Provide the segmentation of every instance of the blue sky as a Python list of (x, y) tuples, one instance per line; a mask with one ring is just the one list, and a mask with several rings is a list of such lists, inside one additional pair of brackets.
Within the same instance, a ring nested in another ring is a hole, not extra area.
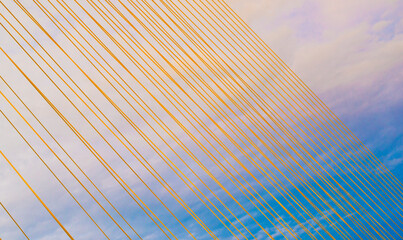
[[(402, 1), (353, 1), (343, 0), (336, 3), (310, 0), (287, 1), (233, 0), (229, 4), (346, 124), (398, 178), (402, 181), (403, 147), (403, 97), (401, 93), (403, 89), (403, 22), (400, 15), (403, 10)], [(110, 198), (145, 239), (159, 239), (164, 237), (161, 233), (123, 190), (115, 185), (104, 169), (96, 167), (96, 162), (88, 151), (84, 150), (71, 133), (37, 94), (36, 95), (16, 71), (2, 71), (14, 68), (2, 55), (1, 60), (5, 67), (0, 72), (7, 79), (13, 79), (12, 83), (36, 111), (58, 139), (62, 139), (66, 147)], [(93, 239), (102, 237), (95, 227), (46, 170), (2, 117), (0, 124), (2, 134), (0, 138), (1, 150), (11, 158), (37, 191), (78, 239)], [(79, 130), (88, 136), (91, 142), (113, 165), (128, 183), (181, 239), (187, 239), (188, 235), (143, 185), (134, 177), (105, 144), (99, 141), (66, 100), (59, 98), (57, 90), (47, 82), (33, 64), (24, 64), (29, 59), (21, 53), (8, 37), (4, 37), (0, 43), (24, 68), (65, 112)], [(0, 169), (0, 200), (5, 204), (29, 235), (36, 239), (65, 239), (65, 235), (16, 176), (9, 167)], [(82, 85), (99, 104), (103, 104), (111, 118), (132, 138), (149, 162), (153, 164), (194, 211), (222, 238), (232, 239), (229, 232), (162, 161), (145, 142), (137, 139), (135, 133), (122, 118), (113, 113), (113, 109), (89, 83), (82, 81)], [(50, 164), (106, 230), (115, 240), (126, 238), (100, 210), (57, 162), (54, 156), (41, 144), (12, 110), (2, 99), (1, 107), (25, 132), (39, 152)], [(228, 209), (249, 228), (256, 237), (266, 239), (263, 230), (213, 181), (193, 161), (191, 165), (202, 178), (229, 208), (225, 208), (193, 175), (191, 179), (210, 200), (234, 222), (235, 227), (242, 228), (229, 213)], [(130, 164), (148, 184), (199, 239), (209, 239), (206, 233), (161, 186), (135, 161)], [(216, 168), (212, 168), (212, 172), (217, 178), (266, 230), (278, 239), (282, 237), (278, 231), (258, 209), (252, 205), (249, 199)], [(282, 218), (287, 223), (304, 239), (308, 236), (271, 197), (274, 196), (295, 214), (298, 215), (283, 197), (270, 184), (264, 185), (268, 191), (254, 181), (253, 187), (279, 214), (278, 218)], [(19, 239), (22, 235), (5, 214), (0, 214), (0, 238), (5, 239)], [(63, 46), (71, 46), (52, 24), (32, 6), (32, 11)], [(174, 131), (198, 157), (204, 160), (208, 157), (177, 127)], [(55, 54), (56, 58), (66, 64), (66, 68), (72, 67), (53, 44), (33, 26), (29, 25)], [(182, 156), (185, 160), (187, 155), (176, 146), (177, 155), (165, 148), (171, 158), (184, 169), (177, 157)], [(305, 226), (312, 224), (319, 234), (324, 234), (309, 216), (304, 215), (306, 219), (299, 218)], [(133, 112), (132, 116), (143, 127), (145, 132), (156, 138), (155, 134)], [(130, 160), (134, 160), (133, 156), (115, 140), (114, 146)], [(315, 211), (296, 190), (292, 191), (310, 211)], [(363, 195), (358, 196), (346, 185), (352, 183), (348, 180), (342, 186), (347, 188), (355, 198), (369, 200)], [(208, 125), (221, 139), (226, 139), (213, 124)], [(318, 213), (313, 217), (327, 227), (323, 216)], [(75, 50), (71, 52), (83, 64), (87, 64)], [(125, 111), (130, 112), (130, 108), (122, 100), (118, 100)], [(170, 118), (161, 114), (168, 125), (176, 125)], [(254, 169), (239, 152), (237, 156), (249, 167)], [(262, 183), (266, 177), (252, 169)], [(97, 125), (108, 137), (113, 138), (98, 122)], [(270, 151), (259, 145), (267, 156), (272, 157)], [(82, 74), (72, 71), (72, 75), (82, 80)], [(252, 180), (248, 174), (240, 170), (247, 180)], [(324, 211), (326, 217), (333, 217), (330, 211)], [(226, 140), (232, 152), (237, 150)], [(22, 15), (13, 4), (9, 7)], [(30, 24), (26, 17), (22, 17), (23, 22)], [(210, 161), (203, 161), (208, 166), (213, 166)], [(0, 35), (8, 36), (2, 29)], [(141, 74), (133, 67), (134, 74)], [(178, 115), (179, 120), (185, 122), (184, 118)], [(251, 150), (263, 159), (259, 152)], [(269, 215), (263, 208), (259, 207), (262, 212)], [(158, 106), (152, 105), (156, 109), (162, 111)], [(23, 1), (27, 6), (31, 6), (27, 1)], [(241, 120), (245, 118), (238, 112)], [(225, 155), (229, 160), (233, 156)], [(1, 90), (6, 87), (1, 83)], [(101, 77), (91, 71), (97, 77)]]

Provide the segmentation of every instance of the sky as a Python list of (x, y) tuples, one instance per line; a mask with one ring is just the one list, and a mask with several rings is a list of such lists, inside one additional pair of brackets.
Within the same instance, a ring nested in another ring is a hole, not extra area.
[[(403, 10), (403, 1), (372, 0), (368, 1), (317, 1), (299, 0), (295, 1), (231, 0), (229, 4), (249, 25), (376, 155), (392, 172), (398, 179), (403, 180), (403, 124), (403, 94), (403, 20), (400, 15)], [(113, 181), (104, 169), (95, 167), (97, 162), (58, 118), (49, 106), (32, 89), (2, 54), (0, 73), (24, 98), (27, 103), (35, 110), (57, 139), (61, 139), (74, 159), (79, 159), (83, 167), (100, 187), (110, 198), (145, 239), (159, 239), (164, 237), (147, 217)], [(94, 226), (43, 166), (39, 160), (10, 126), (3, 116), (0, 121), (0, 150), (5, 153), (49, 205), (78, 239), (90, 239), (102, 237)], [(1, 28), (1, 45), (24, 69), (34, 79), (38, 79), (38, 84), (82, 133), (89, 137), (90, 141), (113, 165), (136, 192), (167, 221), (168, 226), (178, 232), (181, 239), (187, 239), (188, 235), (174, 221), (170, 221), (169, 214), (151, 195), (123, 164), (117, 163), (119, 159), (96, 135), (65, 99), (59, 97), (58, 90), (47, 81), (39, 80), (45, 78)], [(0, 171), (0, 199), (21, 225), (28, 235), (35, 239), (67, 239), (62, 231), (3, 159)], [(125, 120), (118, 116), (88, 81), (80, 81), (81, 86), (104, 108), (108, 116), (128, 135), (148, 161), (157, 167), (167, 181), (174, 184), (174, 188), (223, 239), (231, 239), (228, 233), (188, 189), (164, 164), (138, 136)], [(0, 108), (20, 127), (44, 158), (90, 212), (100, 219), (101, 226), (115, 239), (127, 239), (93, 203), (79, 186), (57, 161), (53, 154), (47, 150), (6, 102), (2, 98)], [(151, 188), (166, 202), (200, 239), (210, 238), (160, 186), (137, 162), (131, 164), (147, 182)], [(195, 163), (191, 164), (202, 177), (234, 212), (259, 238), (264, 239), (265, 235), (221, 189), (204, 175)], [(28, 1), (21, 1), (35, 14), (62, 46), (66, 46), (76, 58), (80, 67), (89, 64), (79, 54), (59, 31)], [(67, 70), (74, 67), (49, 39), (34, 26), (27, 17), (20, 17), (30, 28), (63, 65)], [(22, 235), (2, 210), (0, 217), (0, 239), (22, 239)], [(252, 214), (275, 238), (282, 239), (280, 233), (263, 218), (255, 208), (248, 206)], [(188, 136), (177, 128), (173, 128), (175, 132), (197, 156), (204, 156)], [(130, 117), (148, 134), (154, 139), (158, 139), (150, 127), (134, 113)], [(232, 184), (223, 184), (235, 193), (235, 198), (245, 205), (248, 201)], [(131, 161), (133, 156), (115, 140), (111, 143)], [(123, 110), (130, 111), (130, 107), (113, 92), (112, 97), (122, 106)], [(150, 101), (147, 94), (141, 91), (140, 84), (133, 85), (141, 97)], [(176, 155), (168, 149), (169, 157), (185, 156), (184, 152), (175, 147)], [(109, 138), (113, 137), (98, 121), (96, 125)], [(70, 71), (73, 78), (84, 79), (83, 75), (77, 71)], [(176, 125), (168, 116), (161, 114), (168, 126)], [(214, 197), (200, 183), (199, 188), (210, 198)], [(214, 173), (221, 182), (227, 181), (215, 168)], [(165, 99), (150, 84), (146, 87), (153, 90), (159, 99)], [(269, 199), (268, 193), (254, 186), (264, 198)], [(10, 96), (10, 92), (2, 82), (0, 89)], [(307, 237), (299, 226), (294, 225), (295, 231)], [(24, 16), (14, 4), (8, 4), (18, 14)], [(90, 111), (81, 104), (79, 108), (90, 116)], [(157, 112), (162, 110), (156, 103), (150, 103)], [(101, 78), (100, 74), (90, 71), (91, 76)], [(141, 75), (138, 69), (133, 67), (132, 73)], [(52, 141), (42, 129), (40, 135), (46, 135), (46, 140)], [(217, 126), (210, 125), (211, 129), (219, 133)], [(110, 89), (104, 80), (100, 86)], [(185, 122), (184, 118), (177, 114), (179, 121)], [(130, 78), (129, 73), (123, 73), (124, 78)], [(124, 71), (116, 63), (112, 66)], [(9, 16), (2, 7), (1, 13)], [(171, 105), (171, 112), (178, 113)], [(289, 217), (285, 221), (294, 224)], [(91, 116), (90, 121), (96, 121), (95, 117)], [(323, 221), (323, 216), (318, 216), (319, 221)], [(149, 46), (144, 41), (138, 40), (143, 44)], [(22, 112), (29, 117), (27, 110)], [(215, 201), (221, 210), (226, 211)], [(73, 101), (80, 102), (74, 96)], [(36, 121), (30, 116), (29, 121)], [(20, 109), (25, 108), (18, 103)], [(104, 41), (111, 44), (105, 37)], [(58, 153), (63, 154), (59, 148)]]
[(340, 1), (336, 2), (324, 1), (256, 1), (249, 2), (243, 1), (231, 1), (234, 8), (268, 44), (298, 75), (335, 112), (337, 116), (341, 117), (356, 134), (379, 156), (383, 156), (385, 161), (398, 172), (401, 160), (402, 128), (401, 120), (402, 114), (402, 53), (403, 49), (402, 38), (402, 20), (400, 15), (403, 5), (401, 1)]

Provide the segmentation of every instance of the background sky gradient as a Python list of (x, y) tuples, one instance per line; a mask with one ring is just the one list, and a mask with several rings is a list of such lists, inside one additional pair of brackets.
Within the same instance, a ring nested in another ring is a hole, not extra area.
[[(335, 1), (301, 0), (288, 1), (278, 0), (229, 0), (228, 3), (266, 42), (294, 71), (375, 154), (392, 172), (399, 179), (403, 181), (403, 28), (403, 1), (383, 0), (345, 0)], [(72, 229), (82, 239), (93, 239), (96, 230), (81, 212), (59, 189), (55, 190), (56, 183), (48, 182), (45, 170), (39, 167), (32, 154), (15, 143), (20, 140), (16, 134), (11, 132), (6, 121), (1, 117), (0, 124), (0, 146), (12, 156), (17, 165), (34, 184), (39, 193), (44, 196), (56, 213), (66, 219), (67, 227)], [(0, 200), (5, 204), (22, 226), (33, 239), (66, 239), (63, 233), (12, 171), (2, 159), (0, 165)], [(125, 208), (133, 203), (110, 183), (108, 178), (103, 179), (102, 171), (94, 170), (93, 176), (121, 207), (140, 231), (145, 239), (159, 239), (162, 235), (153, 229), (147, 229), (149, 225), (138, 214), (138, 209)], [(20, 239), (22, 234), (2, 211), (0, 217), (0, 239)], [(13, 52), (9, 39), (2, 38), (6, 33), (0, 29), (0, 45), (8, 48), (16, 59), (24, 61), (18, 53)], [(178, 184), (178, 189), (196, 210), (200, 206), (197, 199), (185, 196), (189, 191), (182, 190)], [(28, 100), (46, 115), (51, 111), (41, 107), (43, 103), (33, 97)], [(121, 233), (115, 232), (111, 226), (109, 230), (115, 239), (124, 239)], [(265, 236), (248, 220), (248, 226), (259, 236)], [(208, 236), (195, 226), (194, 231), (199, 234), (200, 239), (208, 239)], [(58, 129), (59, 124), (49, 120), (48, 124), (54, 129)], [(282, 239), (274, 228), (268, 228), (276, 238)], [(218, 232), (221, 227), (216, 220), (211, 219), (212, 226), (217, 225)], [(81, 194), (78, 186), (72, 184), (71, 188)], [(83, 161), (84, 165), (91, 170), (91, 162)], [(49, 153), (44, 150), (41, 154), (53, 159)], [(77, 153), (76, 157), (85, 157), (84, 153)], [(69, 149), (73, 150), (78, 147), (70, 144)], [(0, 66), (11, 67), (2, 61)], [(133, 186), (141, 186), (138, 182), (133, 181)], [(58, 135), (68, 138), (63, 131)], [(150, 202), (151, 206), (158, 208), (156, 203)], [(158, 164), (153, 158), (150, 154), (151, 162)], [(162, 217), (169, 215), (161, 210)], [(106, 222), (104, 226), (108, 229), (110, 223)], [(173, 203), (173, 199), (168, 199), (167, 203)], [(9, 77), (13, 77), (12, 73), (6, 73)], [(295, 225), (296, 231), (302, 231)], [(222, 237), (231, 237), (223, 233)], [(181, 237), (186, 240), (186, 233)], [(54, 164), (55, 169), (61, 168)]]

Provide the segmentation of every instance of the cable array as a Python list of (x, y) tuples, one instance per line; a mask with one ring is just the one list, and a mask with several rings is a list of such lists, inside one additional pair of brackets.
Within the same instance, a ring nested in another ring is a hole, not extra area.
[[(199, 239), (203, 238), (224, 239), (395, 239), (403, 237), (402, 184), (384, 165), (231, 8), (225, 1), (105, 0), (34, 0), (29, 3), (18, 0), (0, 2), (0, 25), (6, 44), (0, 47), (2, 66), (0, 78), (1, 114), (11, 139), (19, 139), (12, 145), (29, 153), (31, 160), (27, 163), (40, 169), (35, 173), (15, 161), (24, 161), (11, 147), (0, 152), (5, 161), (49, 214), (69, 239), (79, 238), (84, 233), (75, 228), (74, 219), (78, 218), (90, 231), (85, 231), (102, 239)], [(58, 196), (38, 190), (37, 179), (45, 179)], [(25, 237), (29, 238), (4, 206), (0, 204)]]

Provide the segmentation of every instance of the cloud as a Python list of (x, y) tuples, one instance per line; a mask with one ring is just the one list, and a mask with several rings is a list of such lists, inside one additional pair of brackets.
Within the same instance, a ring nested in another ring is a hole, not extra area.
[[(399, 1), (386, 1), (374, 0), (369, 3), (361, 1), (340, 1), (336, 2), (326, 1), (295, 1), (291, 4), (274, 1), (269, 2), (255, 0), (248, 8), (243, 1), (234, 1), (232, 5), (242, 17), (248, 19), (250, 24), (266, 41), (302, 78), (317, 93), (328, 102), (334, 102), (337, 94), (342, 94), (352, 88), (364, 88), (364, 91), (371, 92), (371, 88), (377, 88), (380, 83), (397, 88), (395, 92), (383, 92), (382, 97), (398, 97), (401, 86), (400, 82), (388, 79), (390, 74), (402, 74), (402, 65), (401, 56), (403, 52), (403, 32), (401, 27), (403, 23), (400, 17), (402, 7)], [(349, 96), (342, 95), (342, 99), (346, 102), (350, 101)], [(368, 96), (362, 96), (362, 99), (373, 100)], [(331, 94), (330, 98), (322, 94)]]

